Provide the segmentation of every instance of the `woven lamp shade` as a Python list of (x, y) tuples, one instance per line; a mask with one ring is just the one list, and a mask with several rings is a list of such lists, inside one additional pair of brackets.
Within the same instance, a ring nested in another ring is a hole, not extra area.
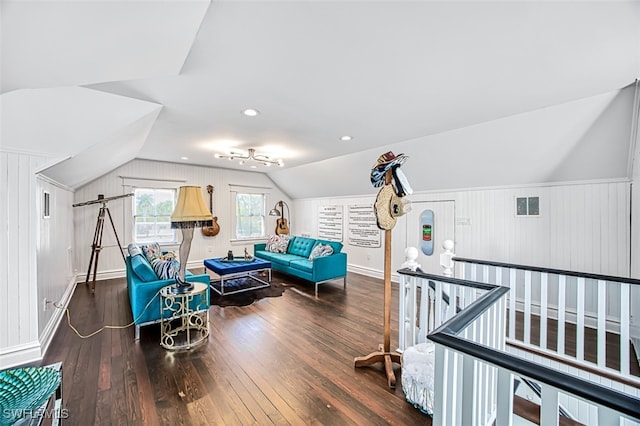
[(213, 226), (213, 218), (211, 213), (207, 207), (203, 197), (201, 187), (197, 186), (182, 186), (179, 190), (178, 200), (171, 216), (171, 227), (173, 228)]

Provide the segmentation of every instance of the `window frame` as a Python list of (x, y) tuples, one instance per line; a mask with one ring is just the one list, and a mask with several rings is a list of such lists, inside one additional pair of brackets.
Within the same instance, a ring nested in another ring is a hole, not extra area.
[[(231, 235), (231, 242), (245, 242), (265, 240), (268, 234), (268, 225), (267, 221), (269, 200), (270, 198), (271, 188), (248, 186), (234, 185), (230, 185), (230, 201)], [(258, 236), (248, 236), (246, 237), (238, 235), (238, 195), (258, 195), (262, 196), (262, 234)]]
[[(160, 245), (175, 245), (178, 241), (176, 229), (170, 227), (171, 233), (172, 234), (170, 240), (162, 239), (162, 240), (158, 237), (157, 228), (153, 234), (153, 240), (141, 241), (137, 240), (137, 226), (136, 217), (153, 217), (155, 218), (168, 216), (166, 214), (158, 215), (159, 214), (147, 215), (136, 215), (136, 209), (138, 197), (137, 192), (142, 191), (153, 192), (155, 196), (155, 191), (169, 191), (173, 193), (173, 206), (171, 210), (172, 212), (175, 207), (178, 193), (177, 188), (173, 187), (168, 187), (164, 188), (154, 187), (141, 186), (132, 188), (134, 194), (131, 209), (131, 240), (137, 244), (146, 244), (156, 242)], [(154, 196), (154, 205), (157, 205), (157, 203)], [(154, 225), (158, 223), (156, 218)]]
[[(142, 177), (133, 177), (121, 175), (117, 177), (121, 179), (123, 194), (130, 194), (139, 188), (162, 189), (174, 189), (178, 193), (180, 186), (186, 185), (187, 180), (169, 179), (158, 179)], [(123, 203), (122, 218), (123, 228), (124, 226), (123, 235), (129, 240), (124, 242), (125, 247), (130, 242), (135, 241), (134, 228), (135, 225), (133, 216), (135, 209), (135, 196), (125, 198), (127, 201)], [(160, 246), (167, 250), (171, 250), (179, 245), (179, 241), (172, 242), (174, 243), (164, 242), (158, 242)]]

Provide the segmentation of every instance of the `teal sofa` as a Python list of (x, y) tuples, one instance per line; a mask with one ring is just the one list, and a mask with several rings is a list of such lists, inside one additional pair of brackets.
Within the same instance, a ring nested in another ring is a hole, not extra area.
[[(341, 251), (344, 246), (339, 242), (322, 240), (298, 236), (291, 236), (285, 253), (278, 253), (266, 250), (266, 243), (254, 244), (254, 256), (271, 262), (271, 269), (315, 283), (315, 294), (318, 295), (318, 285), (336, 279), (342, 278), (344, 288), (346, 288), (347, 262), (347, 254)], [(309, 256), (315, 246), (319, 243), (332, 246), (333, 254), (321, 257), (316, 257), (309, 261)]]
[[(151, 266), (143, 254), (136, 254), (132, 256), (128, 255), (125, 259), (127, 284), (130, 304), (135, 327), (135, 340), (140, 340), (140, 327), (160, 321), (160, 299), (159, 292), (163, 287), (173, 285), (176, 279), (159, 279)], [(209, 285), (210, 279), (208, 274), (195, 275), (187, 270), (187, 280), (191, 282), (201, 282)]]

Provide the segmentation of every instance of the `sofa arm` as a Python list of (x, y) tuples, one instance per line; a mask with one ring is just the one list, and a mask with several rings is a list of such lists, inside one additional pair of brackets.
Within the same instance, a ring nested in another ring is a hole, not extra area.
[[(160, 311), (159, 292), (163, 287), (170, 286), (175, 284), (175, 279), (168, 279), (166, 280), (160, 280), (149, 282), (144, 282), (137, 280), (132, 280), (128, 288), (133, 319), (136, 324), (141, 324), (160, 319)], [(209, 274), (200, 274), (196, 275), (189, 275), (185, 278), (190, 282), (201, 282), (209, 285), (210, 279)]]
[(318, 257), (313, 260), (313, 281), (318, 282), (343, 277), (347, 274), (347, 254), (342, 252), (340, 253), (336, 253), (328, 256)]

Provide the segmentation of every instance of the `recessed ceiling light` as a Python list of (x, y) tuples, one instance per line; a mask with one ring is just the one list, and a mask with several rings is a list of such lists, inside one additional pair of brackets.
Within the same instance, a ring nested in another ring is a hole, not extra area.
[(259, 111), (255, 109), (249, 108), (242, 111), (242, 113), (243, 115), (251, 117), (255, 117), (255, 116), (259, 115)]
[(188, 160), (189, 158), (185, 156), (183, 156), (182, 155), (181, 160)]
[(351, 136), (345, 135), (340, 138), (340, 140), (345, 141), (349, 141), (353, 139)]

